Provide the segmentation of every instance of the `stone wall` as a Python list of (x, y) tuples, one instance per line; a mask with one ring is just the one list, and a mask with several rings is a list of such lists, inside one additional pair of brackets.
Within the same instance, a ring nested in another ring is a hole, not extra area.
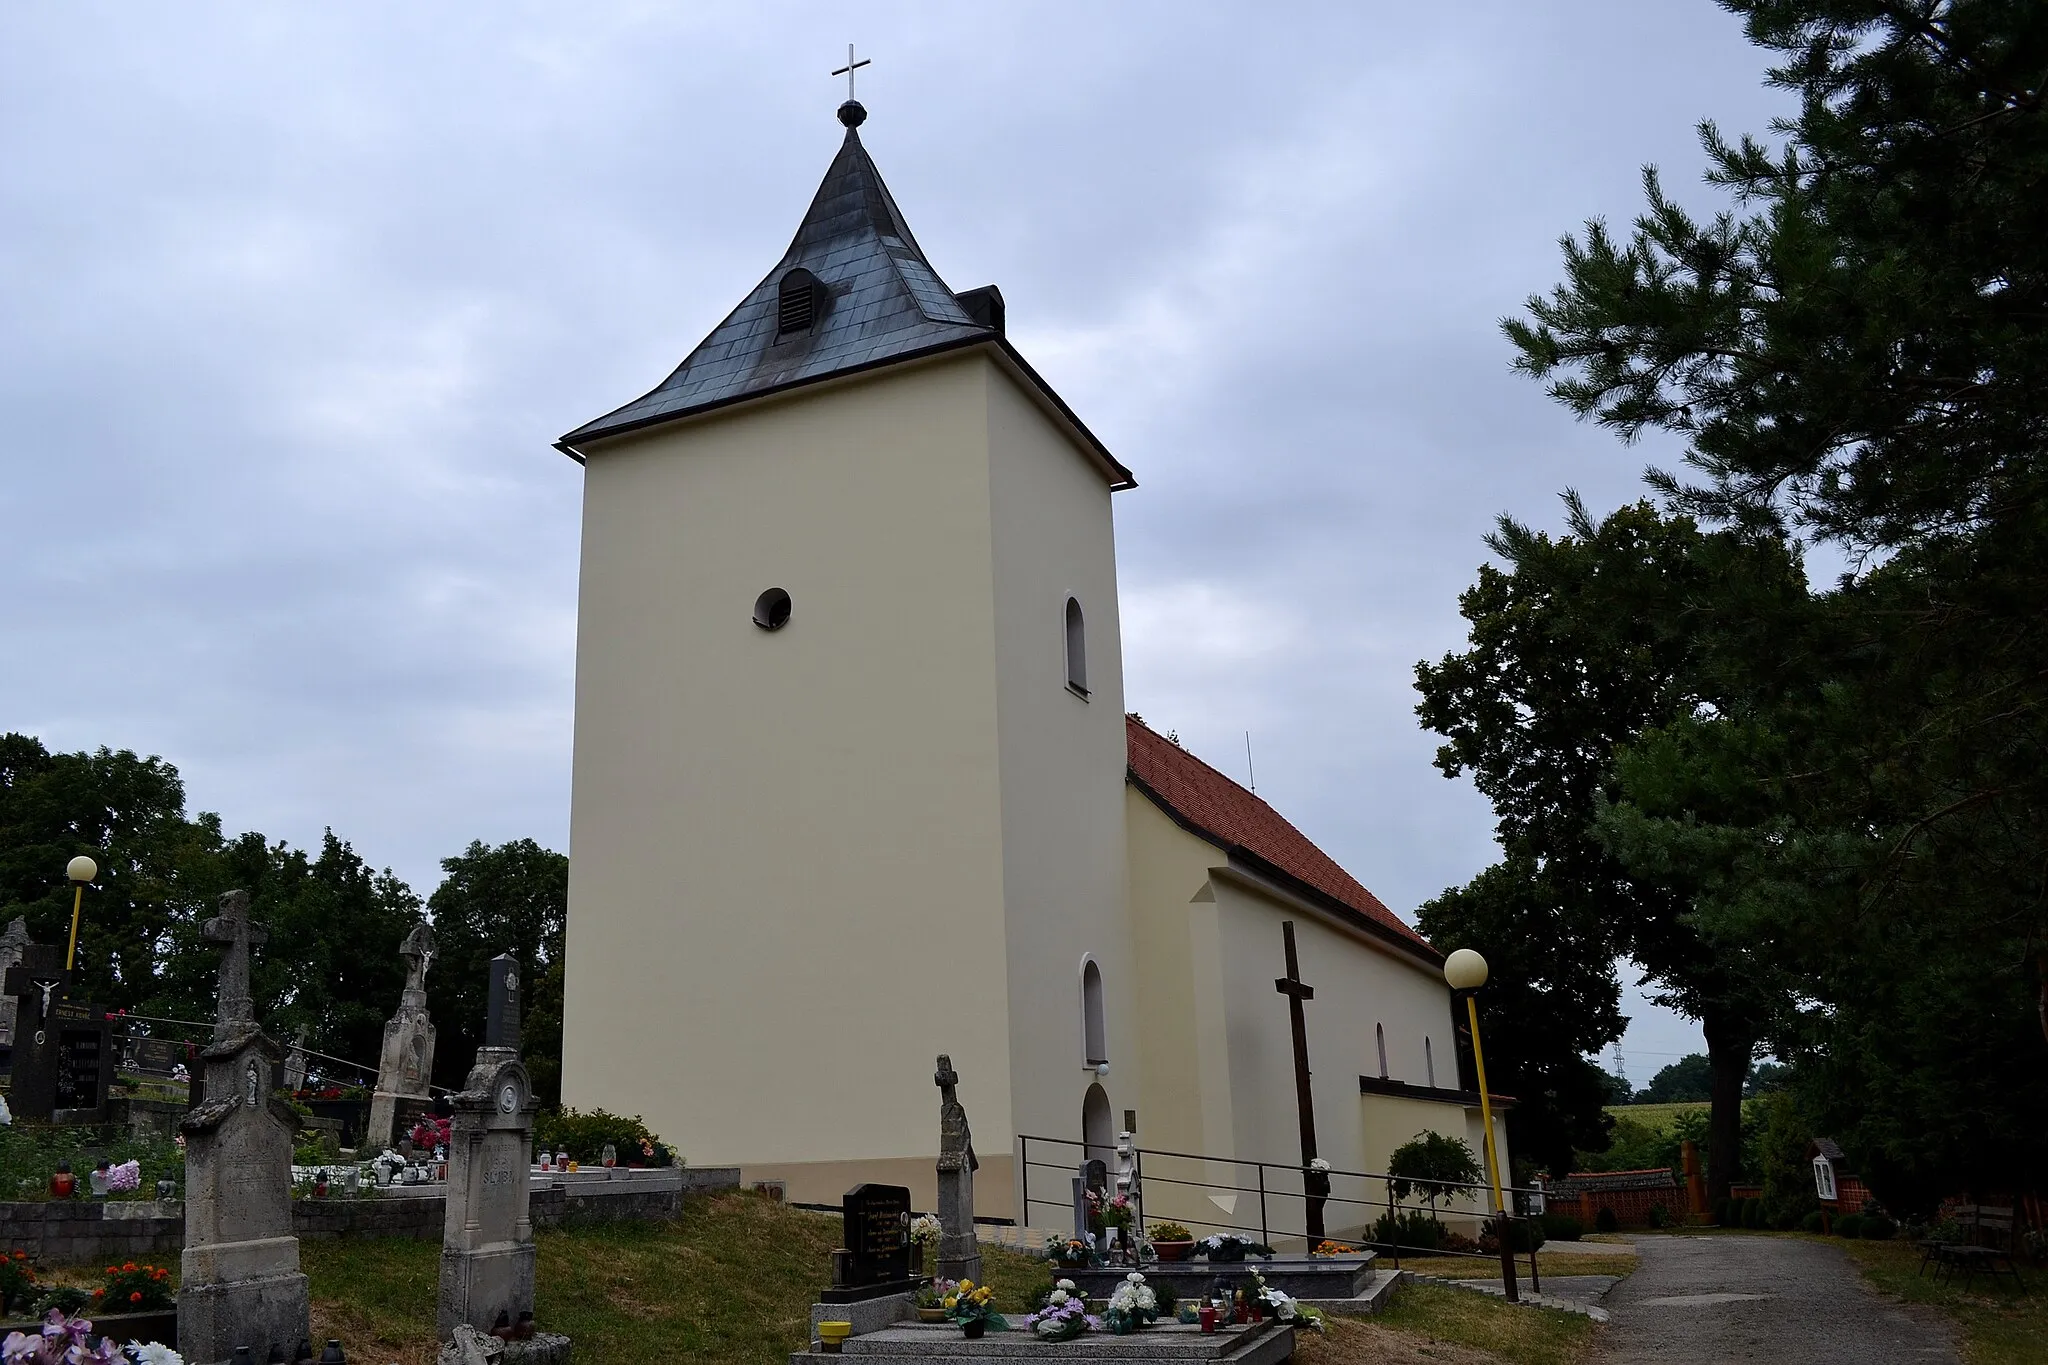
[[(45, 1266), (92, 1263), (174, 1254), (183, 1249), (183, 1206), (175, 1201), (74, 1201), (0, 1202), (0, 1253), (21, 1249)], [(531, 1215), (537, 1228), (622, 1220), (657, 1220), (679, 1217), (683, 1195), (738, 1189), (738, 1167), (656, 1171), (617, 1170), (609, 1180), (602, 1171), (532, 1177)], [(294, 1232), (301, 1238), (368, 1236), (440, 1240), (445, 1216), (445, 1190), (438, 1187), (410, 1187), (389, 1192), (367, 1192), (357, 1199), (298, 1199), (293, 1202)]]

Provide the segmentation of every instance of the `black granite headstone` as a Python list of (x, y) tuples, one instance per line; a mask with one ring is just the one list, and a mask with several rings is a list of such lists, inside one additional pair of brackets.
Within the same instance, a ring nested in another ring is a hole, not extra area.
[(53, 1007), (52, 1018), (56, 1035), (56, 1070), (53, 1097), (54, 1111), (69, 1111), (67, 1117), (74, 1122), (97, 1122), (102, 1114), (119, 1058), (114, 1047), (114, 1028), (101, 1009), (78, 1002), (65, 1001)]
[(842, 1201), (844, 1247), (835, 1257), (835, 1282), (821, 1300), (830, 1303), (851, 1302), (914, 1290), (922, 1281), (911, 1273), (909, 1261), (910, 1192), (907, 1187), (867, 1183), (848, 1191)]
[(522, 1001), (520, 971), (517, 960), (508, 952), (491, 960), (485, 1046), (518, 1050), (520, 1046)]
[(56, 945), (28, 944), (18, 965), (8, 969), (0, 986), (17, 1004), (9, 1104), (17, 1119), (46, 1122), (54, 1115), (59, 1067), (59, 1031), (53, 1015), (65, 999), (70, 974), (63, 967), (64, 950)]

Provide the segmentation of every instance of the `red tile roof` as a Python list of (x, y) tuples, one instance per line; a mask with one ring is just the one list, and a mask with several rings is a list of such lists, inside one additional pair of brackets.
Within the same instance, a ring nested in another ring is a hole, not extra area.
[(1130, 780), (1180, 825), (1230, 853), (1243, 854), (1355, 913), (1375, 928), (1437, 956), (1426, 940), (1263, 800), (1159, 734), (1134, 715), (1127, 717), (1128, 767)]

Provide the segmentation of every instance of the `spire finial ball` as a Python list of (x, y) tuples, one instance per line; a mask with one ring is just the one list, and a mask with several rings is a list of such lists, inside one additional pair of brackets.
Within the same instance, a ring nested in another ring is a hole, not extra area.
[(866, 120), (867, 113), (863, 105), (854, 99), (849, 99), (840, 105), (837, 111), (838, 120), (849, 129), (857, 128)]

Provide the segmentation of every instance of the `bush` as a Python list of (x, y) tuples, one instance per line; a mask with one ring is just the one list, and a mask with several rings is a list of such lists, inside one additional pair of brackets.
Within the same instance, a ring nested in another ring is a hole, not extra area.
[(1447, 1230), (1441, 1222), (1426, 1212), (1405, 1210), (1381, 1215), (1373, 1225), (1371, 1239), (1376, 1247), (1391, 1250), (1397, 1247), (1406, 1252), (1438, 1250), (1443, 1244)]
[(1412, 1193), (1431, 1202), (1476, 1189), (1484, 1174), (1471, 1148), (1463, 1140), (1449, 1137), (1431, 1131), (1422, 1133), (1393, 1150), (1388, 1159), (1389, 1190), (1396, 1200), (1405, 1200)]
[(1833, 1225), (1835, 1235), (1848, 1239), (1861, 1238), (1864, 1215), (1852, 1213), (1836, 1218)]
[(1668, 1227), (1671, 1223), (1671, 1216), (1667, 1208), (1660, 1203), (1653, 1203), (1648, 1210), (1648, 1219), (1650, 1226), (1654, 1229), (1662, 1229)]
[(176, 1306), (169, 1282), (169, 1271), (151, 1264), (129, 1261), (122, 1265), (107, 1267), (105, 1283), (92, 1294), (94, 1311), (115, 1313), (160, 1311)]
[(39, 1291), (35, 1273), (25, 1251), (16, 1249), (10, 1257), (0, 1257), (0, 1312), (26, 1312)]
[(32, 1311), (37, 1318), (46, 1318), (49, 1313), (55, 1311), (64, 1313), (67, 1317), (76, 1315), (94, 1302), (93, 1292), (74, 1286), (54, 1286), (46, 1289), (35, 1301)]
[(1736, 1225), (1731, 1221), (1731, 1208), (1733, 1201), (1726, 1197), (1722, 1197), (1713, 1201), (1713, 1216), (1715, 1224), (1722, 1227), (1728, 1227)]
[(671, 1164), (670, 1152), (637, 1116), (626, 1118), (600, 1110), (582, 1112), (572, 1108), (538, 1114), (535, 1125), (536, 1144), (552, 1152), (566, 1151), (571, 1159), (589, 1165), (601, 1161), (602, 1149), (607, 1143), (614, 1145), (619, 1165), (631, 1164), (665, 1166)]
[[(1530, 1220), (1510, 1219), (1508, 1224), (1510, 1248), (1516, 1254), (1527, 1253), (1541, 1247), (1546, 1236), (1543, 1228)], [(1482, 1251), (1498, 1253), (1498, 1219), (1488, 1218), (1483, 1223), (1479, 1246)]]
[(1819, 1233), (1823, 1231), (1825, 1218), (1821, 1210), (1815, 1209), (1804, 1215), (1799, 1224), (1800, 1230), (1810, 1233)]
[(1891, 1219), (1882, 1214), (1864, 1215), (1860, 1232), (1861, 1238), (1867, 1240), (1891, 1240), (1897, 1234), (1897, 1226)]
[(1618, 1231), (1618, 1220), (1612, 1208), (1603, 1205), (1598, 1211), (1595, 1218), (1595, 1226), (1597, 1231), (1601, 1233), (1612, 1233)]
[(1575, 1242), (1580, 1241), (1584, 1233), (1583, 1223), (1576, 1216), (1561, 1214), (1547, 1213), (1542, 1216), (1543, 1231), (1548, 1239), (1561, 1242)]
[(1754, 1197), (1742, 1200), (1741, 1226), (1748, 1229), (1761, 1230), (1767, 1226), (1762, 1199)]

